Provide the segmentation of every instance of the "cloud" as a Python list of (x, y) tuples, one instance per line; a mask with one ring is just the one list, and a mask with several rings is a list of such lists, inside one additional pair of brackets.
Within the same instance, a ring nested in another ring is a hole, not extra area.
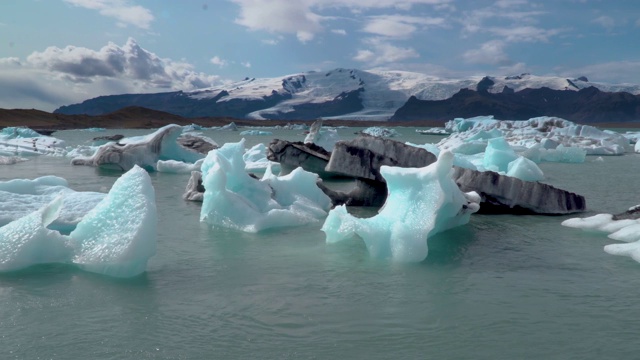
[[(358, 0), (306, 0), (302, 1), (280, 0), (230, 0), (240, 7), (240, 13), (234, 22), (254, 31), (266, 31), (272, 33), (293, 34), (302, 42), (307, 42), (313, 40), (317, 34), (323, 32), (325, 28), (322, 23), (335, 18), (327, 16), (320, 14), (330, 9), (348, 9), (354, 12), (376, 9), (390, 9), (409, 10), (416, 5), (431, 5), (438, 7), (451, 4), (454, 0), (370, 0), (366, 1)], [(387, 36), (402, 31), (401, 26), (407, 31), (416, 26), (406, 22), (398, 22), (394, 25), (379, 19), (370, 24), (370, 33)], [(395, 30), (390, 28), (396, 26)]]
[[(331, 32), (335, 34), (342, 35), (347, 35), (347, 34), (346, 30), (342, 29), (332, 29)], [(640, 20), (639, 21), (640, 23)]]
[(228, 62), (225, 60), (217, 56), (215, 56), (209, 61), (213, 64), (222, 68), (228, 65)]
[(446, 22), (444, 18), (418, 17), (413, 16), (391, 15), (387, 15), (385, 16), (376, 16), (370, 17), (366, 25), (364, 26), (363, 31), (377, 35), (392, 37), (406, 37), (410, 35), (418, 29), (417, 26), (421, 26), (425, 27), (430, 26), (443, 26)]
[(504, 8), (515, 7), (529, 4), (527, 0), (499, 0), (495, 2), (495, 6), (504, 9)]
[(246, 68), (251, 68), (251, 66), (252, 66), (250, 62), (246, 61), (248, 62), (241, 62), (240, 64)]
[(569, 69), (556, 69), (559, 75), (563, 76), (572, 77), (585, 76), (591, 81), (597, 82), (620, 83), (629, 83), (636, 84), (640, 83), (640, 61), (615, 61), (589, 65), (581, 67)]
[(132, 5), (128, 0), (63, 0), (72, 5), (92, 10), (97, 10), (103, 16), (114, 18), (118, 21), (118, 26), (123, 26), (132, 25), (144, 29), (149, 29), (154, 17), (150, 10), (144, 7), (137, 5)]
[(616, 23), (614, 19), (609, 16), (604, 15), (592, 20), (592, 22), (601, 26), (608, 30), (610, 30), (616, 26)]
[(320, 23), (321, 17), (311, 11), (308, 5), (302, 1), (278, 0), (232, 0), (241, 7), (239, 16), (235, 22), (252, 30), (265, 30), (272, 33), (276, 33), (295, 34), (300, 41), (304, 42), (313, 39), (314, 35), (323, 29)]
[(463, 57), (466, 62), (476, 64), (503, 65), (507, 65), (511, 62), (504, 51), (505, 43), (499, 40), (494, 40), (483, 43), (478, 49), (469, 50), (464, 53)]
[(559, 29), (546, 29), (530, 26), (521, 26), (517, 27), (502, 28), (496, 27), (489, 28), (486, 30), (495, 35), (502, 37), (509, 42), (548, 42), (550, 37), (557, 35), (565, 30)]
[(389, 63), (397, 62), (412, 58), (418, 58), (419, 54), (412, 48), (405, 48), (396, 46), (380, 38), (368, 38), (362, 42), (370, 48), (366, 49), (360, 49), (352, 59), (356, 61), (365, 63), (370, 66), (377, 66)]
[[(45, 110), (52, 110), (56, 107), (102, 95), (186, 90), (191, 90), (218, 85), (221, 81), (219, 77), (195, 71), (190, 63), (161, 58), (138, 45), (135, 40), (130, 38), (123, 47), (110, 43), (98, 50), (72, 46), (63, 48), (49, 47), (40, 52), (34, 52), (23, 61), (17, 58), (0, 58), (0, 81), (4, 89), (13, 87), (5, 84), (18, 84), (25, 103), (35, 104)], [(1, 99), (4, 107), (10, 97)]]

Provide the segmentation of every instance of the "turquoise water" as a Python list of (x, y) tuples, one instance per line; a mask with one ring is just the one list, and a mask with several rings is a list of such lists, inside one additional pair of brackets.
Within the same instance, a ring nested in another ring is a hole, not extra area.
[[(48, 265), (0, 276), (0, 359), (391, 359), (629, 359), (638, 357), (640, 265), (629, 258), (607, 255), (601, 248), (613, 240), (560, 226), (565, 217), (473, 215), (469, 224), (429, 238), (430, 255), (420, 264), (400, 264), (370, 259), (363, 244), (358, 241), (327, 245), (318, 225), (252, 234), (210, 229), (198, 221), (200, 205), (180, 199), (189, 175), (150, 174), (156, 191), (159, 220), (158, 251), (144, 275), (125, 281), (83, 272), (70, 266)], [(590, 211), (584, 216), (602, 212), (619, 212), (639, 202), (635, 177), (640, 171), (640, 158), (636, 155), (606, 158), (601, 162), (590, 156), (585, 164), (542, 164), (549, 183), (585, 195)], [(72, 167), (66, 158), (37, 157), (23, 163), (0, 167), (0, 180), (56, 175), (66, 178), (74, 190), (106, 192), (119, 175), (86, 167)], [(54, 135), (75, 144), (105, 133), (65, 131)], [(276, 131), (270, 137), (247, 137), (248, 146), (277, 137), (299, 141), (303, 137), (294, 131)], [(421, 143), (440, 139), (400, 128), (400, 140)], [(218, 142), (238, 141), (238, 133), (205, 133)], [(353, 136), (354, 129), (341, 129), (343, 138)], [(124, 131), (125, 135), (144, 134), (149, 131)], [(372, 209), (361, 209), (362, 214), (372, 214)]]

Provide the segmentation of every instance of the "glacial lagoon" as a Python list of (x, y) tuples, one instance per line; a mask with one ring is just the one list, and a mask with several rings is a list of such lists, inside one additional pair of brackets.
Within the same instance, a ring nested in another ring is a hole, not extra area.
[[(639, 203), (635, 178), (640, 171), (640, 155), (629, 153), (622, 156), (588, 156), (583, 164), (541, 163), (546, 183), (584, 195), (589, 210), (583, 214), (562, 216), (472, 215), (469, 223), (429, 238), (429, 256), (421, 263), (407, 264), (371, 258), (361, 240), (326, 245), (321, 223), (301, 227), (274, 229), (255, 234), (212, 228), (199, 220), (201, 204), (181, 200), (189, 174), (150, 173), (159, 212), (157, 254), (149, 261), (145, 274), (129, 279), (118, 279), (90, 273), (68, 265), (41, 265), (0, 276), (0, 318), (2, 359), (201, 359), (218, 358), (301, 359), (400, 358), (573, 359), (633, 358), (637, 354), (638, 309), (640, 264), (627, 257), (610, 256), (602, 247), (615, 242), (602, 234), (588, 233), (559, 225), (570, 217), (620, 212)], [(17, 164), (0, 166), (0, 181), (55, 175), (65, 178), (73, 190), (107, 192), (122, 173), (71, 165), (68, 157), (38, 156)], [(149, 134), (150, 130), (109, 130), (99, 133), (74, 130), (54, 133), (69, 145), (81, 145), (93, 137), (120, 133), (129, 136)], [(304, 138), (300, 130), (269, 129), (270, 136), (245, 136), (247, 147), (276, 138), (296, 141)], [(400, 135), (393, 139), (419, 144), (439, 141), (442, 136), (420, 135), (412, 128), (395, 128)], [(219, 144), (240, 141), (239, 132), (202, 131)], [(342, 139), (352, 138), (359, 129), (338, 129)], [(359, 216), (372, 216), (376, 209), (354, 209)], [(334, 188), (347, 187), (347, 182), (333, 181)]]

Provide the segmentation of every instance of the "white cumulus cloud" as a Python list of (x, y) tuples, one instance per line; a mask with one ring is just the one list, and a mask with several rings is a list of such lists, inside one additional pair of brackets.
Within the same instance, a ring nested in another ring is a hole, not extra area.
[(479, 48), (466, 51), (463, 56), (464, 60), (469, 63), (479, 64), (500, 65), (507, 65), (510, 61), (504, 50), (505, 45), (503, 41), (497, 40), (494, 40), (483, 43)]
[(228, 65), (228, 62), (218, 56), (215, 56), (209, 61), (213, 64), (222, 68)]
[(144, 29), (149, 29), (151, 24), (154, 19), (152, 12), (148, 9), (139, 5), (135, 5), (126, 0), (63, 0), (66, 2), (75, 6), (98, 11), (101, 15), (113, 18), (117, 20), (119, 25), (122, 26), (132, 25)]
[(410, 47), (401, 47), (393, 45), (389, 42), (381, 38), (368, 38), (362, 42), (369, 48), (358, 50), (353, 60), (365, 63), (369, 66), (379, 66), (385, 64), (398, 62), (413, 58), (418, 58), (419, 56), (416, 50)]

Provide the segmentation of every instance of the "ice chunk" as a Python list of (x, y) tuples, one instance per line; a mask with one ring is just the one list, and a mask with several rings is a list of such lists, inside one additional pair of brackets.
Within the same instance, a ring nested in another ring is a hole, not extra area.
[(525, 181), (539, 181), (544, 180), (544, 175), (542, 171), (536, 164), (536, 163), (524, 157), (520, 156), (515, 160), (509, 163), (506, 175), (509, 176), (518, 178)]
[(322, 120), (316, 120), (312, 125), (307, 135), (304, 140), (305, 144), (313, 143), (325, 149), (326, 151), (331, 152), (336, 144), (340, 139), (336, 129), (328, 128), (322, 129)]
[(49, 136), (44, 136), (28, 128), (20, 127), (8, 127), (0, 130), (0, 155), (8, 156), (45, 155), (61, 156), (65, 154), (64, 145), (65, 141)]
[(105, 194), (94, 192), (77, 192), (69, 188), (66, 180), (62, 178), (53, 176), (45, 176), (33, 180), (21, 179), (16, 179), (0, 183), (0, 227), (36, 211), (60, 196), (64, 196), (64, 203), (59, 216), (48, 225), (49, 229), (56, 230), (66, 233), (71, 232), (82, 218), (88, 212), (104, 198)]
[(198, 171), (204, 160), (205, 159), (201, 159), (192, 164), (180, 161), (172, 160), (160, 160), (157, 162), (156, 169), (159, 172), (181, 174), (188, 174), (194, 171)]
[(271, 169), (274, 173), (280, 173), (281, 167), (280, 163), (268, 160), (267, 157), (267, 148), (263, 143), (259, 143), (247, 150), (246, 150), (243, 156), (243, 160), (245, 161), (245, 170), (249, 172), (258, 173), (264, 173), (269, 165)]
[(483, 164), (485, 169), (498, 172), (507, 172), (509, 163), (517, 159), (518, 157), (513, 150), (505, 140), (503, 137), (488, 139), (488, 144), (485, 152)]
[(248, 175), (245, 169), (245, 164), (242, 156), (244, 152), (244, 139), (238, 143), (227, 143), (220, 148), (209, 152), (202, 166), (204, 193), (200, 219), (213, 226), (225, 227), (248, 232), (256, 232), (273, 227), (294, 226), (316, 222), (325, 217), (330, 206), (330, 200), (315, 184), (318, 179), (317, 175), (299, 169), (286, 176), (276, 178), (268, 168), (262, 180), (258, 180)]
[(136, 166), (121, 176), (114, 184), (107, 196), (78, 223), (77, 227), (70, 235), (75, 249), (75, 253), (72, 261), (84, 270), (116, 277), (130, 277), (135, 276), (145, 271), (149, 259), (156, 253), (157, 231), (157, 214), (154, 191), (149, 175), (141, 167)]
[(374, 127), (370, 127), (363, 130), (362, 131), (363, 134), (380, 137), (394, 137), (399, 136), (399, 134), (395, 129), (391, 129), (382, 127), (376, 127), (378, 126)]
[(178, 125), (172, 124), (161, 128), (149, 135), (122, 139), (117, 143), (108, 143), (100, 147), (96, 153), (91, 157), (81, 157), (72, 159), (72, 164), (77, 165), (85, 165), (96, 166), (104, 168), (126, 171), (137, 165), (151, 171), (155, 170), (157, 165), (158, 160), (174, 160), (192, 163), (204, 157), (204, 155), (195, 151), (190, 150), (179, 145), (177, 139), (181, 135), (183, 128)]
[(10, 223), (0, 229), (0, 271), (11, 271), (18, 270), (39, 264), (54, 263), (65, 263), (70, 261), (73, 253), (73, 249), (70, 244), (67, 237), (47, 228), (58, 216), (62, 207), (62, 198), (58, 197), (53, 201), (40, 209)]
[(360, 219), (348, 214), (345, 206), (339, 206), (331, 210), (322, 228), (326, 235), (326, 242), (331, 243), (347, 239), (357, 235), (363, 239), (371, 256), (378, 258), (391, 258), (398, 261), (409, 262), (422, 261), (428, 254), (427, 240), (431, 235), (468, 222), (471, 214), (479, 209), (479, 197), (476, 193), (463, 194), (450, 176), (453, 162), (453, 154), (447, 151), (442, 153), (436, 162), (424, 168), (402, 168), (382, 166), (380, 170), (387, 183), (389, 194), (383, 207), (375, 217)]
[(12, 165), (21, 162), (28, 161), (28, 159), (20, 157), (14, 156), (1, 156), (0, 154), (0, 165)]
[(253, 129), (251, 130), (246, 130), (239, 133), (240, 136), (265, 136), (272, 135), (273, 133), (269, 131), (257, 130)]

